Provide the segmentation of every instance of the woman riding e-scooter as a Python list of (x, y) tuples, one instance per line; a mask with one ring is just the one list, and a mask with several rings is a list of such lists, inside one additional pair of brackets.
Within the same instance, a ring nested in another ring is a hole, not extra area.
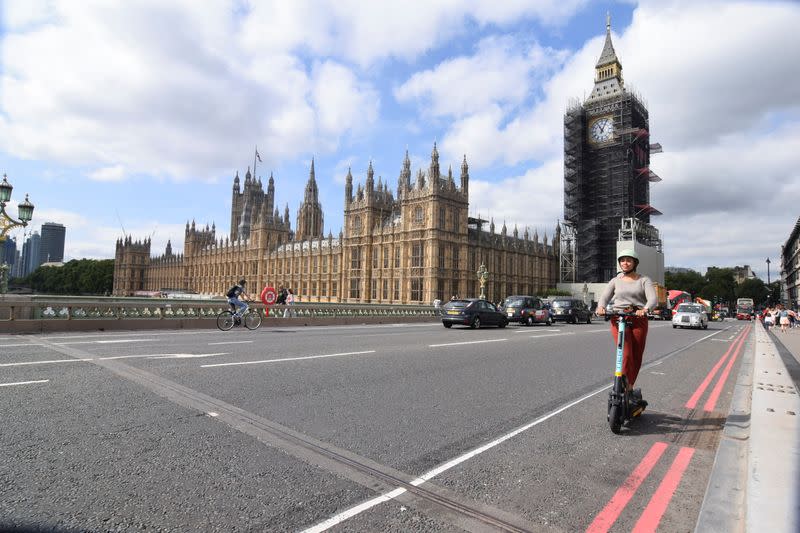
[[(642, 397), (641, 389), (634, 389), (634, 385), (641, 367), (648, 329), (647, 313), (657, 305), (657, 295), (652, 281), (649, 277), (636, 273), (639, 262), (638, 254), (632, 249), (624, 249), (618, 255), (618, 261), (621, 271), (608, 284), (598, 302), (596, 313), (600, 316), (605, 315), (608, 302), (613, 300), (613, 308), (616, 312), (635, 307), (635, 317), (629, 319), (632, 327), (628, 329), (624, 346), (623, 372), (627, 381), (627, 387), (631, 395), (633, 405), (632, 416), (638, 416), (648, 404)], [(612, 317), (611, 322), (611, 334), (616, 344), (618, 334), (618, 317)]]

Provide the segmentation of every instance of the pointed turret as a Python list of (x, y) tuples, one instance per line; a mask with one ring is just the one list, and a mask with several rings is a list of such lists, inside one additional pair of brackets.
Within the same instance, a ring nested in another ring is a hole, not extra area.
[(349, 205), (353, 199), (353, 179), (350, 166), (348, 168), (348, 172), (346, 177), (345, 192), (345, 206)]
[(469, 174), (469, 169), (466, 158), (464, 154), (463, 159), (461, 166), (461, 189), (464, 194), (468, 194)]
[(238, 174), (237, 170), (233, 181), (233, 190), (238, 193), (240, 190), (240, 179)]
[(374, 189), (374, 172), (371, 159), (370, 160), (367, 173), (366, 186), (366, 191), (369, 195)]
[(439, 155), (436, 142), (434, 143), (431, 155), (431, 161), (429, 175), (432, 184), (438, 183), (438, 179), (440, 178)]
[(411, 164), (409, 156), (408, 150), (406, 150), (402, 169), (400, 175), (398, 179), (398, 198), (402, 197), (403, 193), (411, 188)]

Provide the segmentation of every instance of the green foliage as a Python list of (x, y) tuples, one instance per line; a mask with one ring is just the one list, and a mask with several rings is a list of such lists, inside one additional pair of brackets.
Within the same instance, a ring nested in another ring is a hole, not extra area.
[(683, 290), (695, 296), (699, 295), (702, 289), (707, 283), (705, 278), (698, 272), (691, 270), (690, 271), (677, 273), (665, 272), (665, 285), (668, 290)]
[(665, 272), (665, 283), (668, 290), (683, 290), (690, 293), (694, 297), (701, 297), (715, 304), (727, 305), (732, 311), (735, 307), (737, 298), (752, 298), (756, 306), (766, 305), (770, 301), (774, 303), (780, 301), (780, 285), (777, 281), (768, 286), (758, 278), (748, 279), (739, 284), (734, 280), (733, 269), (727, 268), (709, 267), (704, 276), (694, 271), (679, 273)]
[(81, 259), (69, 261), (61, 267), (40, 267), (18, 284), (29, 286), (34, 292), (50, 294), (85, 295), (101, 295), (112, 292), (113, 286), (113, 279), (114, 259), (100, 260)]
[(765, 283), (761, 279), (755, 278), (745, 280), (736, 287), (736, 298), (752, 298), (756, 306), (761, 306), (766, 304), (769, 291)]

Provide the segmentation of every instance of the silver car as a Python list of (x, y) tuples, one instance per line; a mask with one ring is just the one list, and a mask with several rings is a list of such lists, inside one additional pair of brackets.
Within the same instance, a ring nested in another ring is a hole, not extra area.
[(684, 327), (707, 329), (708, 325), (708, 316), (704, 307), (698, 304), (682, 303), (674, 310), (672, 318), (672, 324), (673, 328)]

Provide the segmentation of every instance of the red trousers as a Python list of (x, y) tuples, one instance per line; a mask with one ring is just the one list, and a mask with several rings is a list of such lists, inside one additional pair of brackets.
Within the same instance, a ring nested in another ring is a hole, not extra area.
[[(633, 387), (641, 367), (645, 348), (649, 323), (647, 317), (634, 317), (629, 320), (629, 324), (626, 328), (626, 335), (623, 353), (623, 373), (626, 377), (629, 386)], [(618, 325), (617, 323), (618, 317), (611, 318), (611, 331), (615, 347), (618, 335)]]

